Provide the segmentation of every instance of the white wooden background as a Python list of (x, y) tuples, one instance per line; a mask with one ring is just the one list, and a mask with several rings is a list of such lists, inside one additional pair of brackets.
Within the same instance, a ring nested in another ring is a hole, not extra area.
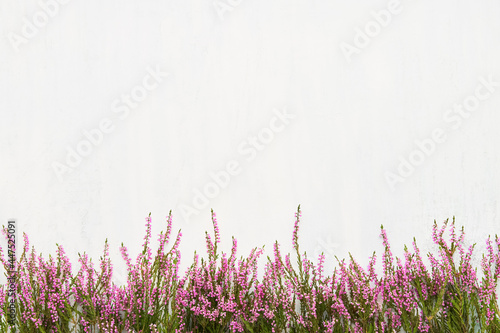
[(182, 228), (182, 269), (190, 264), (194, 250), (205, 253), (204, 230), (211, 230), (210, 208), (217, 212), (223, 249), (230, 250), (232, 234), (239, 240), (239, 254), (247, 255), (252, 247), (266, 245), (266, 255), (272, 256), (272, 243), (278, 239), (284, 253), (290, 251), (294, 217), (298, 204), (302, 204), (301, 249), (315, 256), (324, 250), (333, 268), (333, 256), (346, 257), (349, 251), (363, 264), (375, 249), (381, 255), (380, 225), (384, 223), (396, 254), (416, 236), (425, 251), (433, 248), (429, 239), (432, 223), (456, 216), (458, 225), (466, 225), (467, 240), (477, 242), (481, 252), (487, 235), (499, 232), (500, 186), (499, 122), (500, 90), (500, 5), (499, 1), (406, 0), (374, 1), (228, 0), (102, 1), (62, 0), (18, 1), (0, 0), (0, 223), (16, 218), (18, 229), (18, 248), (22, 248), (22, 232), (29, 234), (31, 244), (46, 257), (61, 243), (77, 268), (77, 253), (86, 251), (97, 262), (108, 237), (119, 284), (123, 280), (124, 264), (117, 249), (123, 241), (135, 258), (143, 242), (145, 217), (152, 212), (154, 244), (171, 208), (174, 216), (174, 232)]

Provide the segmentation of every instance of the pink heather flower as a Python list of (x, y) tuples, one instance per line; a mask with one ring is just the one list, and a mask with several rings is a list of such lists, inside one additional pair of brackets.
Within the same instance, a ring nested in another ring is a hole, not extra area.
[(212, 219), (215, 233), (215, 241), (216, 243), (220, 243), (220, 237), (219, 230), (216, 217), (216, 213), (212, 210), (211, 211), (212, 215)]
[(211, 254), (215, 255), (214, 245), (209, 234), (206, 231), (206, 237), (205, 235), (206, 241), (207, 251), (210, 255)]
[(319, 255), (318, 260), (318, 266), (317, 268), (320, 282), (322, 280), (322, 276), (324, 263), (325, 257), (323, 253)]
[(301, 217), (300, 204), (298, 207), (297, 213), (295, 213), (296, 220), (294, 226), (293, 236), (292, 240), (293, 246), (298, 252), (298, 246), (299, 248), (298, 241), (298, 236), (300, 217)]

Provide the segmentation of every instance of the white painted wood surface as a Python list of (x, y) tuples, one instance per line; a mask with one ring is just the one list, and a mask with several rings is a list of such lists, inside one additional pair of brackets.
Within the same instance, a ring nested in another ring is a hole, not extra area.
[[(239, 240), (239, 254), (247, 255), (252, 247), (266, 245), (266, 255), (272, 255), (272, 243), (279, 240), (283, 254), (291, 250), (293, 214), (300, 203), (304, 214), (300, 234), (301, 249), (316, 255), (323, 250), (329, 259), (346, 257), (349, 250), (363, 264), (374, 250), (381, 254), (380, 225), (384, 223), (396, 254), (416, 236), (424, 251), (431, 248), (429, 239), (432, 222), (456, 216), (458, 225), (466, 225), (467, 239), (477, 242), (480, 251), (486, 236), (499, 231), (500, 185), (499, 123), (500, 85), (482, 100), (469, 117), (447, 112), (456, 104), (473, 103), (478, 88), (480, 96), (486, 96), (488, 87), (479, 88), (482, 78), (500, 82), (500, 4), (495, 1), (295, 1), (199, 1), (56, 1), (24, 2), (0, 0), (0, 220), (4, 225), (10, 217), (19, 221), (18, 240), (22, 249), (22, 232), (26, 232), (37, 251), (54, 254), (56, 242), (63, 245), (77, 270), (77, 252), (87, 252), (97, 262), (107, 236), (117, 273), (125, 269), (117, 248), (123, 241), (135, 258), (143, 242), (145, 217), (152, 211), (154, 245), (170, 208), (174, 215), (174, 233), (182, 227), (182, 269), (191, 263), (193, 250), (204, 253), (204, 230), (211, 230), (210, 207), (217, 212), (223, 249), (230, 251), (232, 234)], [(386, 180), (387, 172), (398, 174), (400, 159), (418, 158), (417, 143), (432, 137), (436, 128), (445, 137), (415, 170), (392, 188)], [(55, 167), (68, 166), (68, 148), (90, 153), (73, 160), (72, 172), (56, 172)], [(214, 185), (211, 174), (231, 169), (234, 174)], [(206, 186), (215, 194), (205, 201), (196, 197), (196, 190), (203, 192)], [(295, 117), (282, 120), (276, 114), (285, 110)], [(86, 144), (85, 132), (94, 133), (94, 143)], [(363, 36), (359, 29), (367, 29), (372, 36)], [(187, 219), (186, 209), (197, 210)], [(346, 58), (345, 49), (355, 52)]]

